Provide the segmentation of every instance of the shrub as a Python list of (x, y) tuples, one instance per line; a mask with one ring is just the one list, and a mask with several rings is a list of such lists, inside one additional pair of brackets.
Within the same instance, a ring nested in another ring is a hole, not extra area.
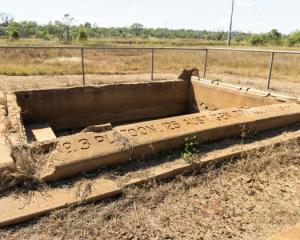
[(88, 39), (88, 35), (87, 34), (84, 30), (80, 30), (79, 32), (79, 36), (78, 37), (79, 41), (86, 41)]
[(289, 46), (293, 46), (298, 43), (300, 43), (300, 31), (296, 31), (289, 35), (286, 41), (288, 45)]
[(262, 45), (266, 43), (266, 39), (264, 35), (260, 34), (253, 34), (255, 35), (251, 35), (249, 39), (250, 44), (253, 45)]
[(11, 37), (13, 40), (17, 40), (21, 37), (20, 36), (19, 34), (16, 30), (12, 32)]

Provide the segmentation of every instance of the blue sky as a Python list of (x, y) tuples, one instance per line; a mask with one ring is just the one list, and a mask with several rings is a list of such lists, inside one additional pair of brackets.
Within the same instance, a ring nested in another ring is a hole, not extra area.
[[(157, 27), (180, 28), (216, 30), (228, 30), (231, 2), (231, 0), (83, 0), (0, 0), (0, 12), (9, 12), (14, 16), (17, 21), (22, 20), (32, 20), (41, 23), (45, 23), (56, 20), (61, 20), (65, 13), (70, 13), (76, 20), (76, 24), (87, 22), (95, 23), (99, 26), (128, 26), (135, 22), (141, 23), (146, 27)], [(247, 32), (265, 32), (275, 28), (284, 33), (288, 33), (300, 28), (300, 0), (236, 0), (233, 30), (241, 30)]]

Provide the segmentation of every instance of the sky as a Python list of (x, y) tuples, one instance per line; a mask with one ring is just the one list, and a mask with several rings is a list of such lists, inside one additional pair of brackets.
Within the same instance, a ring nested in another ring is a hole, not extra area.
[[(61, 20), (66, 12), (76, 19), (75, 24), (87, 22), (100, 26), (109, 27), (118, 27), (129, 26), (133, 23), (140, 23), (147, 27), (166, 27), (174, 29), (182, 28), (200, 30), (228, 30), (232, 0), (0, 0), (0, 12), (8, 12), (13, 15), (16, 21), (27, 20), (32, 20), (45, 25), (50, 21)], [(236, 0), (233, 22), (233, 30), (248, 32), (267, 32), (274, 28), (278, 29), (281, 33), (289, 33), (300, 28), (300, 0)]]

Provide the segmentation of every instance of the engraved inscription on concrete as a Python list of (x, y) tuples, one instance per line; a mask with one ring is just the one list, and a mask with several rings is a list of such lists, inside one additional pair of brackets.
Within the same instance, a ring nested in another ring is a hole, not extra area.
[[(88, 168), (91, 161), (94, 167), (117, 163), (128, 160), (131, 156), (146, 155), (165, 149), (177, 147), (183, 145), (186, 138), (195, 136), (199, 142), (215, 140), (236, 135), (240, 135), (242, 131), (249, 130), (260, 131), (282, 126), (300, 121), (300, 105), (293, 103), (284, 103), (275, 105), (246, 109), (229, 109), (185, 115), (182, 116), (150, 121), (116, 127), (109, 131), (101, 133), (88, 132), (60, 138), (57, 151), (54, 151), (51, 157), (54, 167), (54, 172), (49, 172), (49, 177), (55, 178), (56, 171), (63, 166), (67, 167), (81, 163), (80, 172)], [(70, 174), (79, 172), (79, 168), (73, 168), (70, 170)]]

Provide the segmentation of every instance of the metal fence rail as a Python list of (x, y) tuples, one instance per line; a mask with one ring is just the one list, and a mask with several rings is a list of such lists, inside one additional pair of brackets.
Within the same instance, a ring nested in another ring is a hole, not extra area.
[(197, 67), (204, 78), (211, 78), (216, 80), (229, 81), (251, 81), (248, 79), (256, 79), (257, 83), (263, 88), (271, 89), (276, 81), (285, 81), (293, 83), (300, 81), (300, 51), (291, 51), (248, 49), (218, 48), (176, 48), (128, 47), (66, 47), (62, 46), (58, 47), (50, 46), (0, 46), (0, 75), (14, 76), (43, 75), (81, 75), (81, 83), (85, 86), (88, 76), (97, 75), (140, 74), (149, 74), (149, 79), (154, 80), (158, 78), (155, 74), (179, 74), (183, 68), (188, 68)]

